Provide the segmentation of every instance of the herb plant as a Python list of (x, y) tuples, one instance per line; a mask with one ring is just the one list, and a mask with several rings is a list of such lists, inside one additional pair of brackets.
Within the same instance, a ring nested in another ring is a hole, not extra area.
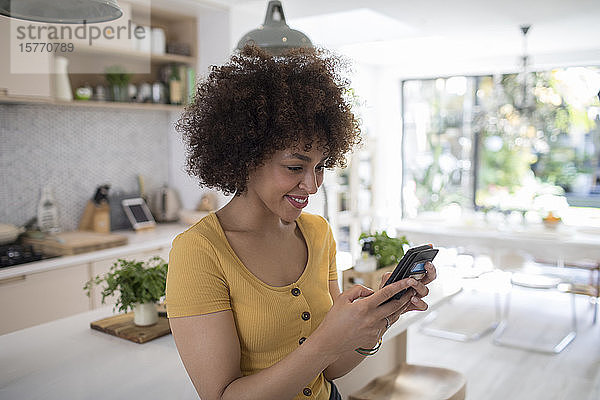
[(360, 242), (368, 241), (372, 242), (373, 251), (377, 261), (377, 268), (382, 268), (390, 265), (397, 264), (404, 254), (403, 244), (409, 244), (405, 236), (397, 238), (389, 237), (385, 230), (380, 233), (376, 231), (374, 234), (368, 233), (362, 233), (359, 238)]
[(119, 86), (127, 86), (131, 78), (131, 74), (126, 72), (125, 69), (118, 65), (114, 65), (106, 68), (105, 73), (105, 77), (109, 84)]
[(108, 273), (96, 276), (88, 281), (83, 288), (89, 297), (91, 289), (94, 285), (106, 284), (102, 291), (102, 304), (104, 304), (105, 298), (117, 293), (119, 296), (113, 310), (117, 308), (119, 311), (126, 312), (137, 304), (151, 302), (153, 303), (158, 301), (165, 295), (166, 279), (168, 265), (161, 257), (154, 257), (145, 262), (138, 262), (134, 260), (119, 259), (113, 264)]

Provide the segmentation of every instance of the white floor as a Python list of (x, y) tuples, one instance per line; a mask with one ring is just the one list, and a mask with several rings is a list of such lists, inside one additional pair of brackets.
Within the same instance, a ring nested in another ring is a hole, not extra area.
[[(472, 342), (461, 342), (429, 336), (420, 332), (419, 325), (410, 327), (408, 337), (408, 363), (447, 367), (461, 372), (467, 376), (467, 400), (530, 400), (534, 399), (553, 400), (600, 400), (600, 319), (594, 326), (592, 322), (593, 310), (587, 297), (576, 296), (578, 330), (577, 336), (573, 342), (559, 354), (546, 354), (494, 345), (490, 334)], [(516, 287), (511, 291), (511, 306), (506, 337), (537, 344), (549, 344), (559, 339), (570, 330), (571, 322), (570, 295), (554, 291), (525, 289)], [(491, 291), (474, 285), (460, 294), (450, 303), (440, 308), (436, 319), (431, 325), (436, 327), (474, 332), (495, 321), (495, 294)], [(505, 292), (500, 297), (505, 300)]]

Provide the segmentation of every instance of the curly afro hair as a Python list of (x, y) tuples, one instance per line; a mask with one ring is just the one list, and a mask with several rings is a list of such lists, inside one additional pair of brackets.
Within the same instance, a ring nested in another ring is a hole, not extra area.
[(345, 154), (360, 142), (359, 120), (351, 111), (353, 98), (348, 79), (343, 77), (339, 71), (347, 70), (347, 62), (323, 49), (304, 48), (291, 50), (283, 56), (273, 56), (258, 47), (248, 45), (233, 56), (222, 66), (212, 66), (208, 77), (199, 83), (192, 103), (188, 105), (176, 125), (176, 130), (182, 134), (187, 152), (186, 170), (189, 174), (198, 178), (201, 185), (221, 190), (226, 194), (240, 194), (246, 191), (249, 174), (270, 158), (276, 151), (301, 146), (308, 152), (314, 145), (324, 149), (326, 158), (325, 168), (342, 167), (346, 165)]

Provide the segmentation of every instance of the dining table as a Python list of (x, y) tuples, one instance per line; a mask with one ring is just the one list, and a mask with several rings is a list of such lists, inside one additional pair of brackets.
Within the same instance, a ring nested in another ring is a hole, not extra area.
[(502, 224), (478, 221), (456, 219), (446, 220), (441, 217), (439, 219), (425, 218), (402, 219), (397, 226), (397, 232), (408, 237), (413, 243), (432, 243), (438, 246), (454, 247), (478, 253), (485, 251), (493, 258), (506, 253), (514, 253), (527, 254), (539, 259), (556, 262), (560, 267), (565, 264), (585, 260), (594, 263), (600, 263), (600, 228), (571, 226), (564, 224), (552, 227), (548, 227), (541, 223)]
[(584, 289), (568, 289), (578, 294), (587, 294), (594, 302), (594, 323), (596, 322), (600, 297), (600, 227), (590, 226), (578, 226), (561, 223), (551, 226), (540, 223), (510, 223), (496, 220), (488, 221), (482, 216), (459, 218), (445, 218), (439, 215), (403, 219), (397, 226), (397, 234), (406, 236), (414, 244), (431, 243), (439, 247), (456, 248), (459, 252), (476, 255), (486, 255), (491, 258), (493, 267), (503, 270), (515, 271), (522, 267), (524, 262), (529, 259), (540, 262), (541, 265), (550, 265), (561, 269), (573, 267), (589, 271), (589, 280)]

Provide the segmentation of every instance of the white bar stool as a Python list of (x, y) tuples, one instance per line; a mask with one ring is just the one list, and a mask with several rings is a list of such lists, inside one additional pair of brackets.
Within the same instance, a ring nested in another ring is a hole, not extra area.
[[(562, 337), (557, 343), (550, 345), (539, 345), (527, 344), (523, 341), (514, 340), (509, 340), (504, 337), (505, 332), (508, 326), (510, 309), (511, 293), (506, 294), (506, 303), (503, 317), (493, 336), (493, 344), (517, 348), (544, 353), (556, 354), (559, 353), (575, 339), (577, 332), (576, 300), (575, 293), (571, 293), (571, 330)], [(562, 281), (560, 278), (547, 276), (522, 273), (517, 272), (512, 274), (510, 283), (514, 286), (518, 286), (531, 289), (544, 290), (557, 290)]]

